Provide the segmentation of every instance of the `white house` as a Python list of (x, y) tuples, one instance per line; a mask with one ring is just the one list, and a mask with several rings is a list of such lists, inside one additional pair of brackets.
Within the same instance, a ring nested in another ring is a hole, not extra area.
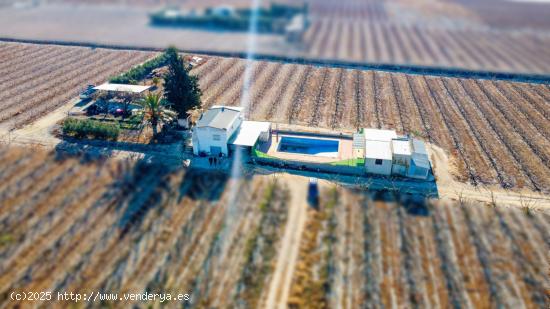
[(192, 135), (193, 151), (195, 155), (199, 155), (203, 154), (210, 155), (218, 155), (221, 153), (227, 156), (230, 152), (236, 148), (251, 148), (259, 141), (265, 142), (269, 140), (271, 133), (271, 123), (267, 122), (245, 121), (241, 113), (242, 108), (238, 107), (214, 106), (201, 115), (193, 131)]
[(242, 108), (238, 107), (214, 106), (200, 116), (199, 120), (193, 130), (192, 136), (193, 150), (195, 155), (205, 154), (210, 155), (218, 155), (221, 153), (228, 156), (228, 141), (238, 129), (243, 121), (243, 118), (241, 114)]

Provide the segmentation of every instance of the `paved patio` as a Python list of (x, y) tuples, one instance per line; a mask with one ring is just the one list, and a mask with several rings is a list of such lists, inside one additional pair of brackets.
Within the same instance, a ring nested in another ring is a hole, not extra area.
[[(260, 150), (271, 156), (281, 159), (316, 163), (330, 163), (349, 159), (353, 159), (352, 144), (352, 140), (341, 138), (330, 138), (313, 136), (309, 136), (286, 134), (277, 134), (275, 133), (271, 135), (270, 142), (260, 146)], [(281, 138), (285, 136), (292, 137), (307, 138), (323, 140), (335, 140), (339, 142), (337, 157), (329, 157), (316, 155), (282, 152), (278, 151)]]

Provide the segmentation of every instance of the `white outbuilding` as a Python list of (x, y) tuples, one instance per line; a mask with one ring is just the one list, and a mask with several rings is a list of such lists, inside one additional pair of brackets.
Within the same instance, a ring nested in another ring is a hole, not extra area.
[(393, 154), (393, 159), (392, 174), (402, 176), (406, 176), (410, 165), (412, 151), (411, 146), (411, 140), (407, 138), (402, 138), (400, 139), (392, 139), (391, 143)]
[(411, 157), (411, 163), (408, 172), (408, 177), (420, 179), (426, 179), (428, 178), (431, 167), (427, 150), (423, 141), (415, 139), (412, 139), (412, 145), (413, 151)]
[(392, 171), (392, 152), (391, 143), (392, 139), (397, 138), (397, 133), (393, 130), (363, 129), (363, 133), (365, 141), (365, 166), (367, 173), (385, 175), (391, 175)]
[(388, 141), (366, 140), (365, 155), (365, 166), (367, 173), (385, 175), (391, 175), (392, 169), (392, 158), (391, 143)]

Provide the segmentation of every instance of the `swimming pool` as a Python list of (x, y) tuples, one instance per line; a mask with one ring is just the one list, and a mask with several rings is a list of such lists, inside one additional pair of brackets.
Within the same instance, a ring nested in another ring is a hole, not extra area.
[(278, 151), (281, 152), (303, 154), (327, 157), (337, 157), (338, 155), (339, 141), (335, 140), (295, 137), (283, 136), (279, 143)]

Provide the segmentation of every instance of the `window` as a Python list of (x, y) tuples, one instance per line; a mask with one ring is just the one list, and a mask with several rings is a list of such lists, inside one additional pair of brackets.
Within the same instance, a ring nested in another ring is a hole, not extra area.
[(382, 165), (383, 160), (381, 159), (375, 159), (375, 164), (378, 165)]
[(213, 140), (216, 141), (220, 141), (221, 139), (220, 135), (218, 134), (213, 134)]

